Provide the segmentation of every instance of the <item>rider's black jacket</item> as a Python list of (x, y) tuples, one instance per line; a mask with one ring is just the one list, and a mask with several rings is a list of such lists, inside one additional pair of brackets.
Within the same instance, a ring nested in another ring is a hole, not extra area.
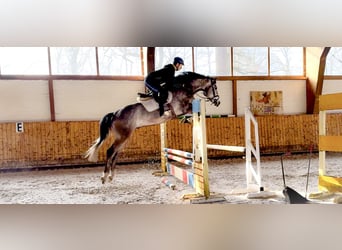
[(169, 65), (165, 65), (162, 69), (152, 72), (146, 77), (145, 81), (147, 85), (147, 87), (151, 87), (154, 88), (159, 92), (162, 86), (164, 90), (165, 89), (171, 89), (173, 84), (174, 77), (175, 71), (175, 66), (172, 64), (167, 64)]

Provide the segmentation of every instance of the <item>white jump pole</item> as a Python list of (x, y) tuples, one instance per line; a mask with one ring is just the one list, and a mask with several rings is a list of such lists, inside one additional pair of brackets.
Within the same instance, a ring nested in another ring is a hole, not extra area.
[[(254, 116), (248, 107), (245, 110), (245, 134), (246, 156), (246, 173), (247, 189), (253, 184), (252, 179), (253, 176), (255, 181), (259, 187), (260, 191), (262, 191), (261, 177), (260, 156), (259, 138), (258, 127), (258, 123)], [(253, 145), (251, 135), (251, 124), (253, 124), (254, 128), (255, 146)], [(253, 156), (254, 156), (256, 160), (256, 166), (253, 166), (252, 157)]]
[(160, 144), (161, 148), (161, 169), (163, 173), (167, 173), (167, 170), (166, 166), (167, 158), (165, 156), (163, 149), (168, 147), (167, 142), (167, 129), (165, 121), (164, 123), (160, 124), (160, 128), (161, 142)]
[(227, 151), (241, 152), (245, 152), (245, 147), (239, 146), (231, 146), (221, 145), (207, 144), (207, 148), (209, 149), (213, 149)]

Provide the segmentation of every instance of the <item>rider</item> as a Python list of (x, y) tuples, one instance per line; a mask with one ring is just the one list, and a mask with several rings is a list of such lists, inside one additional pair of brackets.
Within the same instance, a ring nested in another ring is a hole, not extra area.
[(172, 86), (174, 78), (175, 71), (181, 70), (184, 63), (183, 59), (179, 57), (175, 57), (173, 63), (174, 64), (168, 64), (164, 66), (164, 68), (158, 70), (153, 72), (149, 73), (145, 80), (145, 84), (148, 89), (152, 91), (154, 99), (159, 103), (160, 116), (164, 115), (164, 104), (166, 103), (168, 96), (168, 91)]

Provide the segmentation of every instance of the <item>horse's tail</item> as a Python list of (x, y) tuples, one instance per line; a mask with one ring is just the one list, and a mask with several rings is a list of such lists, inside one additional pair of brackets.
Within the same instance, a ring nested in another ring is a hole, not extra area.
[(85, 155), (85, 158), (89, 158), (87, 159), (92, 162), (97, 162), (98, 160), (98, 151), (104, 141), (107, 137), (111, 129), (113, 123), (115, 119), (115, 113), (108, 113), (108, 114), (104, 116), (100, 122), (100, 130), (99, 128), (100, 135), (95, 141), (91, 147), (88, 150)]

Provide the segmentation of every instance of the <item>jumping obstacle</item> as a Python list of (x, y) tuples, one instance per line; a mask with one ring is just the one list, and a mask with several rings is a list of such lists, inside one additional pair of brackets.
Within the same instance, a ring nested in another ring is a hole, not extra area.
[[(253, 180), (258, 186), (260, 191), (263, 191), (263, 187), (261, 181), (261, 170), (260, 149), (259, 142), (258, 123), (252, 112), (251, 112), (249, 108), (245, 108), (245, 135), (246, 157), (246, 174), (247, 190), (253, 185)], [(254, 126), (254, 144), (252, 138), (252, 130)], [(252, 157), (254, 156), (256, 165), (253, 164)]]
[[(207, 145), (207, 149), (212, 149), (229, 151), (240, 152), (245, 152), (246, 168), (245, 166), (246, 179), (246, 183), (247, 189), (242, 191), (234, 192), (235, 193), (248, 193), (246, 198), (268, 198), (277, 195), (273, 192), (269, 191), (264, 191), (261, 180), (261, 171), (260, 148), (259, 143), (258, 122), (249, 108), (245, 108), (245, 147), (239, 146), (214, 145), (210, 144)], [(256, 162), (253, 164), (253, 156)], [(252, 133), (255, 136), (252, 139)], [(202, 130), (204, 134), (206, 130)], [(254, 187), (257, 186), (257, 188)]]
[[(166, 135), (166, 123), (160, 124), (161, 136), (161, 163), (162, 171), (166, 172), (175, 177), (181, 180), (195, 189), (196, 193), (208, 199), (210, 195), (208, 172), (207, 154), (206, 145), (206, 133), (198, 133), (198, 128), (205, 128), (205, 112), (201, 112), (201, 110), (205, 109), (205, 102), (202, 100), (195, 99), (192, 104), (193, 110), (193, 135), (198, 135), (193, 137), (193, 153), (191, 153), (179, 150), (167, 148)], [(170, 159), (184, 165), (182, 167), (168, 161)], [(186, 166), (191, 167), (191, 169), (185, 169)]]
[[(208, 173), (207, 150), (210, 149), (231, 151), (240, 152), (245, 152), (246, 156), (246, 174), (247, 190), (251, 190), (252, 185), (258, 185), (259, 191), (263, 191), (261, 180), (260, 153), (259, 142), (258, 123), (251, 111), (247, 108), (245, 111), (245, 147), (241, 146), (234, 146), (207, 144), (206, 131), (206, 121), (205, 102), (202, 100), (194, 100), (193, 105), (193, 153), (186, 152), (179, 150), (167, 148), (166, 141), (166, 124), (161, 124), (161, 162), (162, 170), (174, 176), (194, 188), (195, 188), (196, 192), (208, 198), (210, 194)], [(172, 160), (192, 167), (192, 171), (187, 170), (174, 164), (169, 162), (168, 160)], [(265, 197), (262, 195), (270, 196), (264, 192), (261, 196), (256, 195), (252, 198)], [(254, 166), (252, 157), (256, 158), (256, 166)], [(254, 133), (254, 139), (251, 138)], [(252, 134), (252, 128), (254, 129)]]
[(164, 184), (168, 187), (173, 190), (175, 189), (175, 184), (172, 183), (164, 177), (165, 178), (161, 178), (163, 179), (161, 180), (163, 184)]
[[(167, 171), (169, 174), (181, 180), (186, 184), (190, 185), (191, 187), (196, 188), (194, 178), (194, 173), (191, 172), (179, 167), (171, 162), (167, 161), (166, 163)], [(193, 167), (193, 154), (190, 153), (172, 149), (164, 148), (164, 157), (165, 157), (174, 161)], [(178, 152), (182, 152), (181, 156), (174, 155), (178, 153)], [(183, 158), (186, 157), (188, 158)]]
[[(257, 185), (260, 191), (264, 190), (263, 189), (261, 181), (260, 153), (259, 141), (258, 124), (257, 120), (252, 113), (249, 108), (245, 108), (245, 147), (241, 146), (235, 146), (219, 145), (207, 144), (207, 149), (211, 149), (228, 151), (239, 152), (245, 152), (246, 156), (246, 176), (247, 190), (251, 189), (253, 185)], [(252, 157), (254, 156), (256, 162), (256, 166), (254, 166)], [(252, 138), (252, 134), (254, 134), (254, 141)], [(205, 133), (205, 130), (202, 129), (202, 133)], [(254, 127), (254, 133), (252, 133), (253, 129)]]
[(319, 190), (334, 193), (338, 192), (342, 192), (342, 177), (332, 176), (327, 176), (326, 165), (326, 151), (338, 152), (342, 152), (342, 135), (327, 135), (326, 128), (326, 115), (327, 111), (332, 110), (342, 110), (342, 93), (338, 93), (336, 94), (328, 94), (319, 96), (319, 177), (318, 186)]

